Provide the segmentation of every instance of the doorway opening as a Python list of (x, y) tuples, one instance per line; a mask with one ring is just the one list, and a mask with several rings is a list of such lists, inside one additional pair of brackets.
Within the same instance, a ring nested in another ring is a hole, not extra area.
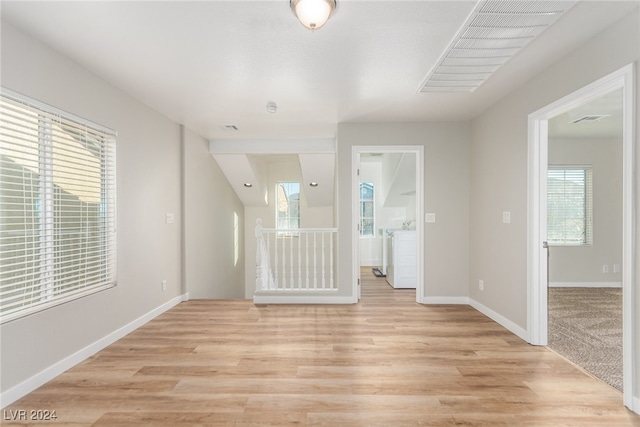
[(355, 226), (353, 239), (354, 265), (353, 272), (355, 293), (360, 301), (363, 277), (366, 273), (367, 283), (372, 283), (372, 279), (392, 289), (403, 289), (408, 292), (415, 288), (415, 301), (421, 302), (424, 294), (424, 266), (422, 261), (424, 250), (423, 223), (419, 220), (423, 214), (423, 146), (358, 146), (353, 148), (353, 176), (352, 209)]
[(622, 351), (622, 291), (621, 270), (622, 246), (622, 89), (618, 89), (549, 119), (548, 134), (547, 207), (548, 273), (548, 346), (604, 382), (621, 391), (623, 370)]
[(633, 65), (629, 65), (529, 115), (528, 192), (528, 252), (527, 256), (528, 312), (528, 325), (529, 343), (536, 345), (548, 345), (548, 285), (549, 271), (547, 261), (549, 252), (548, 207), (547, 203), (549, 160), (549, 126), (552, 119), (618, 90), (622, 91), (622, 205), (620, 216), (622, 232), (620, 274), (622, 288), (623, 386), (624, 404), (636, 412), (640, 412), (640, 402), (634, 401), (633, 397), (637, 392), (633, 374), (637, 368), (634, 364), (637, 359), (638, 331), (633, 322), (637, 315), (638, 309), (633, 302), (639, 292), (634, 280), (635, 270), (635, 237), (633, 231), (635, 210), (634, 206), (633, 173), (635, 163), (634, 156), (633, 126), (635, 114), (633, 78), (634, 70)]

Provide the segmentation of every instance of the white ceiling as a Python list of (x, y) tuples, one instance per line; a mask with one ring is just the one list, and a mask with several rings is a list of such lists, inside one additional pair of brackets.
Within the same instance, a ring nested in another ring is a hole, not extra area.
[[(312, 33), (302, 27), (291, 13), (288, 0), (236, 1), (46, 2), (0, 1), (2, 18), (44, 42), (160, 112), (209, 139), (301, 139), (334, 137), (338, 122), (399, 122), (468, 120), (636, 7), (639, 3), (581, 1), (473, 93), (419, 93), (420, 85), (475, 6), (474, 1), (360, 1), (338, 0), (338, 9), (324, 28)], [(276, 114), (266, 113), (267, 101), (275, 101), (279, 107)], [(230, 131), (223, 127), (229, 124), (237, 125), (239, 131)]]
[[(622, 89), (618, 89), (610, 93), (572, 109), (549, 120), (549, 138), (567, 138), (598, 139), (622, 138), (623, 132), (623, 98)], [(584, 121), (574, 122), (586, 116), (603, 116), (602, 119), (594, 121)]]
[[(288, 0), (132, 1), (0, 1), (1, 17), (154, 109), (212, 141), (211, 151), (244, 205), (263, 206), (268, 203), (265, 163), (279, 160), (264, 158), (269, 153), (298, 155), (307, 202), (312, 206), (332, 205), (335, 173), (335, 145), (326, 146), (335, 136), (338, 122), (405, 122), (469, 120), (632, 10), (639, 1), (581, 1), (472, 93), (420, 93), (421, 85), (476, 6), (476, 1), (387, 0), (338, 0), (338, 10), (324, 27), (314, 33), (302, 27), (290, 11)], [(267, 102), (278, 103), (276, 114), (265, 111)], [(307, 184), (314, 180), (321, 185), (312, 189)], [(235, 125), (239, 130), (228, 130), (227, 125)], [(242, 185), (251, 181), (251, 189)]]

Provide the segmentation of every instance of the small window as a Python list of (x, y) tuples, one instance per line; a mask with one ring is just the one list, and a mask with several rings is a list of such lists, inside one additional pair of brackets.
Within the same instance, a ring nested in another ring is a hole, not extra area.
[(283, 235), (290, 235), (294, 234), (294, 230), (300, 229), (300, 182), (278, 182), (276, 189), (276, 228), (283, 231)]
[(0, 102), (0, 318), (3, 323), (116, 285), (115, 178), (115, 132), (33, 100), (3, 91)]
[(374, 206), (375, 208), (374, 199), (374, 183), (362, 182), (360, 184), (360, 236), (365, 237), (374, 237)]
[(592, 167), (580, 167), (550, 166), (548, 170), (547, 191), (547, 202), (548, 208), (547, 223), (548, 244), (558, 246), (583, 246), (592, 244)]

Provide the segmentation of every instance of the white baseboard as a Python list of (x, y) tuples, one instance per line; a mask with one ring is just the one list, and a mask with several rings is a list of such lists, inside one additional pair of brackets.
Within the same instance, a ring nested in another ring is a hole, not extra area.
[(488, 317), (525, 341), (529, 342), (528, 335), (529, 335), (526, 330), (508, 319), (492, 310), (480, 303), (470, 298), (470, 305), (477, 310)]
[(637, 414), (639, 414), (640, 416), (640, 397), (633, 396), (633, 406), (632, 408), (628, 408), (630, 409)]
[(494, 321), (502, 326), (522, 339), (528, 342), (528, 334), (526, 330), (508, 319), (469, 297), (423, 297), (421, 303), (426, 304), (448, 304), (469, 305)]
[(549, 287), (567, 287), (590, 288), (622, 288), (622, 282), (549, 282)]
[(422, 304), (430, 304), (434, 305), (439, 304), (466, 305), (470, 305), (470, 299), (467, 297), (423, 297), (421, 301)]
[(363, 267), (379, 267), (383, 264), (382, 263), (379, 259), (361, 259), (360, 262), (360, 266)]
[(0, 394), (0, 406), (3, 408), (7, 406), (36, 389), (57, 376), (93, 355), (104, 348), (137, 329), (159, 315), (163, 313), (188, 298), (188, 293), (174, 298), (138, 318), (126, 325), (118, 329), (71, 355), (52, 365), (25, 381), (5, 391)]
[(325, 296), (313, 295), (288, 295), (266, 294), (255, 294), (253, 297), (254, 304), (353, 304), (357, 302), (352, 296), (341, 296), (329, 295)]

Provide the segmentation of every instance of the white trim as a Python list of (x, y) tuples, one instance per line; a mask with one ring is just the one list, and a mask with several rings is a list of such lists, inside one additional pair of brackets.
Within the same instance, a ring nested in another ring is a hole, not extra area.
[(530, 114), (528, 118), (529, 125), (528, 136), (528, 207), (527, 230), (527, 285), (528, 289), (527, 316), (528, 341), (535, 345), (547, 345), (547, 266), (545, 260), (548, 252), (541, 246), (546, 237), (546, 182), (548, 135), (546, 128), (549, 119), (615, 90), (623, 88), (623, 246), (622, 250), (623, 326), (623, 397), (625, 406), (640, 413), (640, 408), (636, 397), (640, 392), (640, 384), (637, 384), (638, 373), (638, 354), (640, 331), (633, 321), (638, 315), (638, 308), (633, 304), (640, 290), (635, 280), (636, 269), (635, 262), (635, 219), (636, 215), (634, 171), (636, 166), (635, 151), (635, 67), (632, 63)]
[(526, 341), (528, 340), (528, 334), (526, 330), (510, 320), (473, 299), (470, 299), (470, 303), (471, 307), (472, 307), (502, 326), (520, 338)]
[(256, 304), (353, 304), (357, 302), (350, 296), (333, 296), (311, 295), (276, 295), (272, 294), (264, 295), (256, 294), (253, 298), (253, 303)]
[(351, 273), (353, 288), (353, 297), (357, 303), (361, 298), (360, 255), (360, 239), (359, 226), (360, 222), (359, 213), (359, 184), (360, 180), (359, 177), (360, 159), (361, 151), (357, 150), (357, 146), (352, 146), (352, 165), (351, 169), (352, 181), (351, 190), (352, 194), (351, 198), (352, 202), (352, 222), (353, 226), (352, 239), (352, 260)]
[(437, 305), (441, 304), (454, 305), (470, 305), (470, 297), (423, 297), (421, 303), (424, 304)]
[(622, 288), (622, 282), (549, 282), (548, 287), (565, 288), (570, 287), (583, 288)]
[(5, 407), (33, 391), (47, 382), (90, 357), (101, 350), (142, 326), (154, 318), (170, 309), (184, 300), (189, 295), (181, 295), (174, 298), (100, 339), (50, 366), (37, 374), (17, 385), (3, 392), (0, 396), (0, 407)]
[(424, 304), (426, 284), (425, 282), (424, 255), (425, 240), (424, 235), (424, 193), (424, 145), (382, 145), (380, 146), (352, 146), (352, 169), (351, 173), (352, 179), (352, 222), (353, 226), (352, 239), (352, 272), (353, 294), (358, 301), (360, 297), (358, 286), (358, 281), (360, 272), (359, 261), (359, 234), (358, 230), (359, 218), (359, 178), (356, 172), (360, 165), (360, 153), (414, 153), (416, 157), (416, 224), (417, 246), (416, 255), (417, 259), (416, 284), (416, 302)]
[(640, 415), (640, 397), (632, 397), (631, 402), (631, 406), (628, 408), (630, 409), (636, 413), (639, 413)]
[(213, 154), (305, 154), (336, 153), (336, 147), (335, 139), (331, 138), (325, 139), (295, 139), (279, 140), (257, 139), (213, 139), (209, 141), (209, 152)]
[[(546, 209), (546, 185), (548, 149), (548, 119), (535, 120), (531, 114), (528, 119), (528, 201), (527, 234), (527, 329), (529, 336), (527, 341), (534, 345), (547, 345), (548, 326), (547, 297), (546, 283), (548, 278), (547, 263), (547, 250), (543, 246), (543, 242), (547, 240), (546, 231), (547, 214)], [(539, 285), (544, 282), (544, 286)]]
[[(361, 258), (360, 261), (360, 267), (372, 267), (372, 268), (376, 267), (380, 267), (382, 262), (380, 258)], [(363, 236), (364, 239), (368, 238), (367, 236)]]
[(636, 141), (635, 124), (637, 107), (635, 98), (636, 92), (636, 84), (635, 79), (636, 71), (635, 64), (632, 63), (620, 70), (623, 87), (623, 227), (622, 232), (623, 238), (622, 265), (623, 299), (623, 385), (625, 405), (640, 415), (640, 405), (638, 401), (640, 397), (640, 365), (640, 328), (634, 319), (638, 319), (639, 309), (635, 303), (640, 293), (640, 287), (636, 281), (636, 222), (636, 191), (635, 182), (637, 165), (635, 147)]

